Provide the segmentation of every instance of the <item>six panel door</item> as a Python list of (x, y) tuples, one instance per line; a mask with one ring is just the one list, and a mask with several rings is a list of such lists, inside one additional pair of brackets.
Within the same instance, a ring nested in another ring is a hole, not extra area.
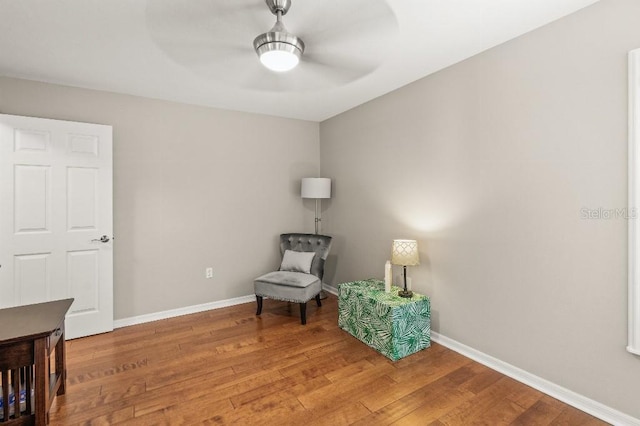
[[(111, 126), (7, 115), (0, 115), (0, 308), (29, 304), (71, 297), (75, 299), (66, 320), (66, 334), (69, 339), (113, 330), (112, 148), (112, 130)], [(103, 234), (108, 241), (99, 241)]]

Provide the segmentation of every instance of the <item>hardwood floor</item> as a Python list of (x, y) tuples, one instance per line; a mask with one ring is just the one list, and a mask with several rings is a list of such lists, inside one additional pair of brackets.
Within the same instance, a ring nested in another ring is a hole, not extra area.
[(437, 344), (397, 362), (392, 362), (337, 327), (337, 299), (331, 294), (318, 309), (312, 301), (308, 305), (308, 325), (300, 326), (298, 305), (266, 299), (261, 317), (255, 317), (255, 304), (247, 304), (119, 329), (111, 333), (67, 341), (67, 394), (57, 398), (51, 411), (51, 424), (138, 424), (347, 425), (464, 425), (468, 424), (561, 425), (597, 425), (605, 423)]

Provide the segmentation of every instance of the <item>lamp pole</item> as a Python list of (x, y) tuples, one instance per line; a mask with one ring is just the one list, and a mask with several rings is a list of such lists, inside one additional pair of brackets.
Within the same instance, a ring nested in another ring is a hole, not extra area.
[(320, 215), (321, 201), (320, 199), (316, 198), (315, 201), (315, 235), (319, 234), (320, 225), (321, 219)]

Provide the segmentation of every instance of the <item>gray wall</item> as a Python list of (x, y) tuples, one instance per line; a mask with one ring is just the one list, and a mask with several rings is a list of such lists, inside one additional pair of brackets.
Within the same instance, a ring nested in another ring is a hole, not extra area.
[[(199, 107), (122, 95), (5, 78), (0, 78), (0, 113), (88, 122), (112, 125), (114, 130), (114, 223), (115, 247), (114, 304), (117, 319), (253, 294), (253, 278), (274, 268), (279, 264), (278, 233), (290, 231), (313, 231), (313, 206), (299, 197), (300, 178), (307, 176), (316, 176), (319, 169), (319, 124), (315, 123)], [(208, 266), (214, 267), (214, 279), (204, 279), (204, 270)]]
[(320, 125), (322, 175), (334, 179), (334, 197), (324, 205), (324, 229), (336, 238), (331, 284), (374, 276), (381, 277), (393, 238), (419, 239), (421, 266), (408, 268), (416, 289), (432, 296), (433, 328), (444, 335), (640, 419), (640, 358), (626, 352), (627, 324), (627, 225), (625, 219), (581, 220), (582, 208), (625, 208), (627, 203), (627, 51), (640, 47), (640, 0), (603, 0), (593, 6), (326, 121)]

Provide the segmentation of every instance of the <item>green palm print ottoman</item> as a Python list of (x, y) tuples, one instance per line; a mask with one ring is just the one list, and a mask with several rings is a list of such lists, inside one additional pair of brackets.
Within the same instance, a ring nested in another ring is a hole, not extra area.
[(384, 284), (381, 280), (369, 279), (365, 280), (339, 284), (338, 291), (339, 314), (338, 321), (339, 327), (394, 361), (407, 356), (430, 346), (430, 299), (426, 296), (415, 293), (412, 298), (403, 298), (397, 295), (400, 288), (393, 286), (390, 294), (384, 291)]

